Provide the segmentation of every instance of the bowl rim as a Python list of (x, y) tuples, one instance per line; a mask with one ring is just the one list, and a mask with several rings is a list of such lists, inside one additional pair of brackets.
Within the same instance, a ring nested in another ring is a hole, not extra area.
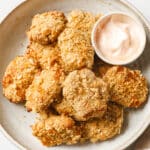
[[(145, 27), (144, 25), (144, 28), (148, 28), (149, 34), (150, 32), (150, 23), (147, 18), (145, 18), (143, 14), (132, 4), (127, 0), (118, 0), (118, 2), (119, 2), (128, 8), (132, 10), (135, 14), (141, 18), (146, 25)], [(136, 134), (136, 137), (135, 135), (129, 140), (127, 141), (129, 142), (123, 143), (121, 144), (123, 145), (120, 145), (119, 149), (122, 150), (126, 148), (131, 145), (134, 141), (138, 139), (139, 137), (146, 129), (150, 124), (150, 120), (148, 116), (147, 119), (144, 119), (148, 121), (143, 122), (143, 124), (142, 129), (138, 130)], [(10, 135), (5, 129), (2, 125), (0, 121), (0, 131), (11, 143), (12, 144), (17, 148), (21, 150), (29, 150), (24, 146), (22, 145), (24, 144), (21, 144)], [(8, 18), (19, 8), (24, 6), (23, 5), (31, 1), (29, 0), (22, 0), (22, 2), (18, 4), (16, 4), (16, 6), (4, 17), (0, 23), (0, 27), (7, 19)]]
[[(92, 30), (91, 39), (92, 45), (94, 49), (95, 52), (100, 59), (109, 64), (116, 65), (125, 65), (129, 64), (133, 62), (141, 56), (145, 49), (146, 41), (146, 32), (143, 25), (141, 21), (136, 17), (136, 20), (134, 17), (130, 16), (128, 15), (130, 14), (120, 11), (115, 11), (108, 13), (99, 18), (96, 22)], [(96, 33), (99, 25), (106, 19), (114, 15), (122, 15), (127, 17), (133, 20), (137, 26), (141, 29), (142, 33), (142, 38), (143, 36), (142, 42), (141, 40), (142, 44), (141, 49), (139, 50), (140, 52), (136, 54), (137, 53), (134, 53), (135, 55), (136, 56), (132, 57), (133, 58), (126, 61), (118, 62), (114, 62), (108, 59), (104, 56), (103, 55), (102, 53), (101, 55), (100, 49), (98, 49), (95, 38)]]

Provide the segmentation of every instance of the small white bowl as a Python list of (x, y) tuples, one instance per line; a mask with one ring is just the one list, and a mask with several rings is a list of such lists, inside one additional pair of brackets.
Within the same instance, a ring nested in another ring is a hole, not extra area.
[[(125, 65), (130, 63), (134, 61), (143, 53), (146, 43), (146, 34), (143, 26), (141, 22), (133, 18), (127, 14), (126, 13), (118, 12), (113, 12), (115, 13), (110, 13), (103, 16), (96, 22), (93, 28), (91, 38), (92, 42), (92, 46), (93, 46), (95, 51), (99, 58), (103, 60), (104, 62), (115, 65)], [(134, 56), (131, 57), (127, 60), (121, 61), (119, 62), (115, 61), (115, 62), (109, 59), (104, 56), (99, 48), (98, 48), (96, 40), (96, 34), (98, 27), (104, 22), (102, 21), (106, 21), (106, 19), (112, 17), (114, 15), (122, 15), (129, 18), (130, 20), (134, 21), (135, 25), (138, 25), (135, 27), (138, 27), (141, 33), (140, 36), (136, 37), (140, 39), (141, 45), (139, 48), (137, 53), (134, 53)]]

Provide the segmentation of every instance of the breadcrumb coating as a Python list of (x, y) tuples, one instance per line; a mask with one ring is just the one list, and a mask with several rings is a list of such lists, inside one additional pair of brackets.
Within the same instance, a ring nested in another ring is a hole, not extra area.
[(40, 73), (36, 75), (32, 83), (26, 91), (26, 101), (27, 99), (26, 106), (27, 110), (30, 111), (39, 112), (44, 110), (49, 107), (52, 102), (56, 101), (59, 97), (61, 90), (62, 87), (61, 84), (64, 79), (64, 74), (60, 68), (54, 68), (50, 70), (44, 70)]
[(108, 103), (108, 108), (106, 113), (101, 119), (97, 119), (86, 122), (83, 122), (84, 128), (83, 133), (84, 131), (83, 138), (81, 138), (81, 142), (85, 142), (85, 141), (89, 140), (94, 143), (98, 141), (102, 141), (107, 140), (113, 137), (118, 134), (120, 134), (123, 123), (123, 108), (120, 106), (116, 104), (112, 103)]
[(55, 44), (47, 45), (43, 45), (33, 42), (31, 42), (27, 49), (26, 54), (27, 55), (31, 57), (37, 61), (43, 70), (44, 69), (50, 69), (54, 66), (56, 65), (61, 67), (62, 66), (62, 62), (60, 54), (60, 51), (57, 45)]
[(90, 39), (91, 35), (91, 32), (94, 25), (97, 20), (97, 17), (98, 19), (101, 15), (95, 17), (92, 13), (83, 11), (81, 10), (74, 10), (70, 12), (67, 17), (68, 20), (67, 27), (72, 28), (85, 32)]
[(76, 126), (74, 120), (70, 118), (62, 115), (60, 116), (51, 116), (48, 118), (44, 120), (41, 120), (32, 126), (33, 134), (33, 135), (38, 137), (44, 145), (49, 146), (54, 146), (63, 144), (72, 145), (70, 144), (75, 144), (80, 141), (79, 140), (81, 136), (81, 132), (80, 128)]
[(63, 113), (67, 115), (72, 116), (76, 119), (75, 120), (81, 121), (85, 121), (91, 118), (99, 118), (103, 116), (106, 111), (107, 107), (108, 94), (107, 89), (107, 85), (106, 83), (102, 81), (102, 79), (96, 77), (92, 71), (88, 69), (84, 69), (80, 70), (77, 70), (70, 73), (66, 78), (63, 84), (63, 96), (64, 98), (60, 104), (56, 104), (55, 108), (59, 113)]
[(41, 13), (43, 14), (38, 14), (33, 17), (31, 26), (28, 32), (27, 31), (28, 38), (32, 41), (39, 42), (37, 43), (43, 44), (47, 44), (52, 43), (57, 40), (58, 35), (60, 34), (65, 27), (66, 21), (66, 19), (64, 13), (59, 11), (48, 11), (50, 12)]
[(67, 18), (68, 20), (68, 22), (65, 29), (60, 35), (58, 39), (58, 46), (60, 46), (62, 59), (64, 63), (64, 67), (66, 71), (66, 72), (70, 72), (74, 70), (80, 69), (84, 67), (91, 69), (93, 64), (94, 58), (94, 50), (91, 44), (91, 32), (97, 17), (90, 13), (79, 10), (75, 10), (69, 13)]
[(136, 108), (142, 105), (146, 100), (148, 92), (147, 82), (145, 78), (141, 73), (139, 70), (131, 70), (125, 67), (121, 66), (114, 66), (108, 70), (104, 77), (103, 76), (104, 81), (108, 83), (110, 95), (110, 100), (122, 105), (126, 107), (132, 107)]
[(62, 60), (64, 64), (64, 68), (66, 72), (70, 72), (74, 70), (83, 68), (84, 67), (88, 68), (92, 68), (92, 67), (94, 60), (94, 52), (93, 48), (91, 44), (91, 42), (86, 33), (79, 30), (70, 28), (66, 28), (61, 34), (58, 39), (58, 46), (60, 47)]
[(23, 56), (18, 56), (13, 60), (11, 61), (6, 69), (3, 79), (2, 83), (3, 85), (3, 92), (4, 96), (12, 102), (17, 103), (25, 101), (25, 92), (29, 85), (31, 84), (35, 74), (36, 73), (38, 72), (38, 67), (36, 62), (31, 58)]

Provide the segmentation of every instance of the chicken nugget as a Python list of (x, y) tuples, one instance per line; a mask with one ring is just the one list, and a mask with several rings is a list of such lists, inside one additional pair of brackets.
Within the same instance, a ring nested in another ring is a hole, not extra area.
[(17, 103), (25, 101), (25, 92), (26, 90), (32, 82), (33, 79), (36, 72), (37, 74), (38, 70), (38, 67), (36, 62), (31, 58), (24, 56), (18, 56), (13, 60), (11, 61), (6, 69), (3, 79), (2, 83), (3, 87), (3, 92), (4, 96), (10, 100), (12, 102)]
[(92, 71), (88, 69), (84, 69), (80, 70), (76, 70), (70, 73), (66, 78), (63, 84), (63, 97), (64, 97), (61, 103), (57, 104), (54, 106), (56, 110), (60, 113), (63, 113), (67, 115), (72, 116), (78, 121), (85, 121), (91, 118), (99, 118), (103, 116), (107, 109), (107, 103), (108, 97), (107, 84), (101, 79), (96, 77)]
[(94, 60), (94, 52), (93, 48), (91, 44), (90, 38), (87, 36), (86, 32), (83, 32), (79, 30), (70, 28), (66, 28), (61, 34), (58, 39), (58, 46), (60, 47), (62, 60), (64, 64), (64, 68), (66, 72), (70, 72), (74, 70), (83, 68), (84, 67), (88, 68), (92, 68), (92, 67)]
[(66, 145), (76, 144), (79, 140), (81, 136), (81, 132), (80, 128), (76, 126), (74, 120), (70, 118), (62, 115), (60, 116), (55, 116), (53, 115), (46, 119), (38, 121), (37, 123), (32, 126), (33, 134), (33, 135), (38, 137), (38, 139), (40, 139), (43, 144), (43, 145), (50, 146), (54, 146), (62, 144), (68, 144)]
[(56, 40), (58, 36), (62, 31), (65, 28), (66, 20), (64, 13), (59, 11), (48, 11), (50, 12), (41, 13), (43, 14), (38, 14), (33, 17), (31, 26), (27, 34), (30, 40), (33, 41), (37, 42), (41, 44), (47, 44), (52, 43)]
[(27, 55), (31, 57), (37, 61), (43, 70), (44, 69), (49, 69), (56, 65), (61, 66), (62, 66), (62, 62), (60, 54), (60, 51), (57, 45), (56, 44), (46, 45), (42, 45), (35, 42), (31, 42), (27, 49), (26, 54)]
[[(97, 17), (96, 17), (91, 13), (80, 10), (74, 10), (70, 12), (67, 17), (68, 20), (67, 27), (72, 28), (85, 32), (90, 39), (91, 36), (91, 32), (94, 25), (97, 19)], [(100, 18), (100, 15), (99, 16)]]
[(103, 141), (111, 138), (118, 134), (120, 134), (123, 123), (123, 108), (120, 106), (116, 104), (112, 103), (108, 103), (108, 109), (106, 113), (101, 119), (97, 119), (85, 122), (85, 123), (83, 122), (84, 129), (83, 130), (83, 138), (81, 138), (81, 141), (84, 142), (87, 140), (90, 140), (92, 142)]
[(103, 76), (104, 81), (108, 83), (108, 85), (110, 93), (110, 100), (122, 105), (125, 107), (132, 107), (136, 108), (142, 105), (146, 100), (148, 92), (148, 87), (146, 79), (141, 73), (139, 70), (131, 70), (125, 67), (121, 66), (114, 66), (108, 70), (104, 77)]
[(27, 101), (25, 105), (28, 111), (40, 112), (48, 108), (52, 102), (56, 101), (58, 99), (61, 92), (61, 84), (64, 78), (64, 76), (63, 71), (59, 68), (53, 68), (50, 70), (42, 70), (42, 72), (36, 75), (32, 83), (26, 91), (26, 99)]

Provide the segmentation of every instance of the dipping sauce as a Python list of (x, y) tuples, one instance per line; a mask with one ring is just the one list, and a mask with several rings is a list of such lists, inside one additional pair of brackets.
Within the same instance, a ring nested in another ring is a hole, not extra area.
[(94, 43), (97, 50), (96, 49), (97, 54), (102, 56), (104, 61), (106, 60), (108, 63), (115, 64), (125, 64), (134, 60), (141, 54), (145, 46), (146, 36), (145, 37), (145, 32), (141, 24), (139, 24), (133, 19), (131, 17), (124, 14), (113, 14), (105, 17), (101, 20), (97, 24), (96, 28), (94, 32)]

